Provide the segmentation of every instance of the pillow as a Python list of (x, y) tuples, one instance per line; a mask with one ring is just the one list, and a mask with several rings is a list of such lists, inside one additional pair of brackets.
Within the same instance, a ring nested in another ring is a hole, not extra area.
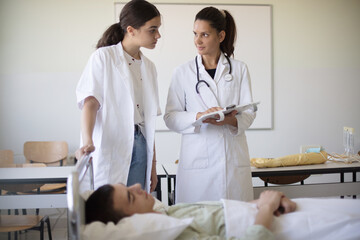
[(180, 219), (157, 213), (147, 213), (145, 214), (137, 214), (123, 219), (116, 224), (110, 222), (106, 224), (97, 221), (90, 224), (86, 225), (82, 235), (82, 239), (107, 240), (145, 240), (149, 239), (166, 240), (172, 240), (182, 233), (185, 228), (190, 225), (193, 219), (192, 218)]

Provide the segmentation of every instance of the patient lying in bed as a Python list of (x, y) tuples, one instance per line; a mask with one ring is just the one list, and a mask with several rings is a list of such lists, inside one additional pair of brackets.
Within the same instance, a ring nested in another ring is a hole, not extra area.
[[(142, 190), (138, 184), (128, 187), (121, 184), (115, 185), (105, 185), (94, 192), (86, 202), (86, 221), (87, 225), (83, 233), (84, 239), (207, 239), (331, 239), (358, 239), (360, 235), (360, 201), (344, 199), (300, 199), (293, 201), (285, 197), (282, 193), (274, 191), (266, 191), (261, 194), (260, 198), (250, 203), (228, 200), (224, 200), (220, 202), (211, 202), (191, 204), (179, 204), (169, 207), (163, 205), (149, 194)], [(294, 212), (297, 204), (299, 211)]]

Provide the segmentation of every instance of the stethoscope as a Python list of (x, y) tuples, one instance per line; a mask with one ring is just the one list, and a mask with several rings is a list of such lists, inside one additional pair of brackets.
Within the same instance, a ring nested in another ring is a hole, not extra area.
[[(199, 69), (197, 59), (198, 55), (197, 57), (196, 55), (195, 60), (197, 75), (197, 82), (195, 87), (196, 89), (197, 94), (201, 94), (200, 93), (198, 88), (200, 83), (205, 83), (207, 87), (211, 88), (210, 87), (210, 85), (204, 80), (200, 80), (199, 73)], [(227, 73), (224, 77), (224, 79), (228, 82), (232, 81), (233, 78), (231, 74), (232, 70), (231, 62), (230, 61), (229, 57), (224, 54), (224, 55), (227, 60), (229, 64), (229, 73)]]

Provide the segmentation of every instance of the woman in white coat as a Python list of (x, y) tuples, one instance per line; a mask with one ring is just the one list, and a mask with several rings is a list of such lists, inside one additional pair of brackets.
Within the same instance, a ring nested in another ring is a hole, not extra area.
[(93, 153), (95, 189), (105, 184), (123, 183), (129, 185), (138, 183), (149, 192), (155, 189), (157, 182), (157, 178), (155, 162), (155, 145), (154, 141), (155, 127), (155, 117), (161, 114), (158, 97), (157, 80), (157, 74), (154, 64), (141, 53), (140, 47), (151, 49), (155, 48), (157, 40), (161, 37), (158, 30), (161, 24), (160, 14), (154, 5), (142, 0), (132, 0), (124, 6), (120, 14), (120, 22), (109, 27), (98, 42), (97, 49), (92, 55), (86, 66), (76, 89), (78, 105), (82, 110), (81, 122), (82, 144), (75, 154), (79, 160), (83, 154)]
[(191, 124), (205, 114), (223, 109), (225, 107), (233, 104), (240, 105), (252, 102), (252, 97), (249, 73), (247, 67), (243, 62), (232, 59), (236, 29), (235, 22), (229, 12), (212, 7), (207, 7), (200, 11), (196, 16), (194, 24), (194, 42), (198, 52), (196, 58), (182, 65), (175, 69), (169, 91), (164, 119), (168, 128), (182, 134), (181, 150), (176, 181), (176, 202), (192, 202), (212, 200), (218, 200), (222, 198), (248, 201), (253, 199), (253, 194), (249, 156), (245, 130), (249, 128), (255, 118), (255, 112), (251, 109), (237, 115), (235, 110), (226, 116), (223, 121), (218, 122), (214, 119), (206, 119), (202, 125), (195, 127)]

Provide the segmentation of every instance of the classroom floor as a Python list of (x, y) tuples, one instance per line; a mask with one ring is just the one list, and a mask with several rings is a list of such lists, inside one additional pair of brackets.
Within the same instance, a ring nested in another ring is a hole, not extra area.
[[(40, 211), (40, 215), (47, 215), (51, 218), (50, 219), (52, 238), (54, 240), (67, 240), (68, 238), (67, 225), (67, 213), (66, 209), (41, 209)], [(21, 234), (18, 234), (18, 240), (35, 240), (40, 239), (40, 232), (36, 230), (30, 230), (32, 231), (21, 232)], [(8, 233), (0, 233), (0, 240), (7, 240), (8, 238)], [(45, 240), (49, 240), (48, 236), (47, 227), (45, 224), (44, 239)], [(14, 239), (14, 234), (12, 233), (11, 239)], [(2, 214), (6, 214), (8, 213), (2, 212), (0, 213)], [(28, 214), (34, 214), (30, 212), (29, 212)]]

